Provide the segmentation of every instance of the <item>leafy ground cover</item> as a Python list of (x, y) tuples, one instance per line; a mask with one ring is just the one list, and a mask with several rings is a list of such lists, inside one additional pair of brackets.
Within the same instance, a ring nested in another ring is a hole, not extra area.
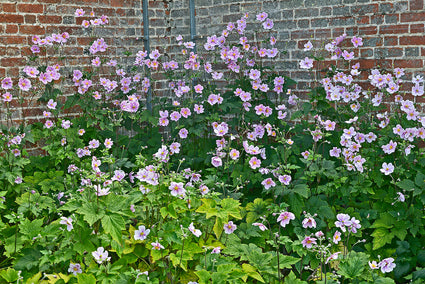
[[(355, 56), (362, 43), (362, 38), (342, 35), (326, 44), (322, 50), (306, 42), (299, 68), (310, 70), (315, 80), (308, 97), (299, 98), (289, 89), (297, 83), (276, 71), (273, 60), (283, 51), (275, 47), (277, 33), (266, 13), (256, 14), (252, 30), (246, 27), (251, 22), (248, 13), (217, 35), (210, 36), (197, 54), (193, 52), (194, 43), (177, 38), (181, 53), (170, 59), (158, 50), (136, 53), (132, 67), (121, 65), (133, 55), (123, 54), (122, 62), (108, 57), (108, 44), (95, 33), (109, 22), (106, 16), (96, 17), (79, 9), (75, 17), (84, 17), (83, 28), (92, 31), (93, 42), (86, 48), (91, 57), (86, 66), (71, 71), (70, 77), (76, 93), (63, 99), (61, 87), (68, 79), (59, 53), (71, 35), (65, 33), (33, 38), (32, 52), (20, 79), (2, 78), (2, 104), (7, 120), (2, 129), (0, 167), (0, 251), (0, 282), (11, 283), (392, 283), (422, 283), (425, 277), (424, 220), (425, 157), (421, 145), (425, 136), (425, 118), (419, 111), (416, 100), (424, 93), (423, 77), (416, 75), (410, 81), (401, 68), (363, 70)], [(45, 106), (42, 121), (13, 127), (10, 107), (35, 97)], [(155, 79), (161, 76), (169, 81), (169, 97), (156, 96)], [(41, 144), (46, 155), (29, 155), (26, 150), (31, 142)], [(144, 107), (149, 88), (153, 93), (152, 111)], [(77, 116), (66, 117), (68, 109), (80, 112)]]

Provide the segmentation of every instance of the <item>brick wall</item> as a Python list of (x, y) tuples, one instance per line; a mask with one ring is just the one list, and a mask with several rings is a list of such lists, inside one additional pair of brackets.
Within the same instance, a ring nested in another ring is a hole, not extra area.
[[(364, 37), (364, 46), (360, 49), (361, 64), (365, 69), (377, 65), (389, 68), (393, 66), (406, 68), (410, 73), (424, 74), (425, 44), (424, 20), (425, 16), (424, 0), (279, 0), (272, 1), (262, 0), (195, 0), (196, 10), (196, 27), (199, 38), (198, 43), (204, 44), (206, 35), (219, 34), (229, 21), (236, 21), (243, 13), (250, 12), (252, 21), (256, 13), (265, 10), (274, 21), (274, 34), (278, 40), (277, 46), (281, 51), (276, 68), (299, 82), (299, 92), (307, 88), (311, 76), (309, 72), (301, 72), (297, 63), (307, 55), (302, 49), (304, 43), (310, 40), (317, 44), (345, 33), (350, 36), (355, 35)], [(88, 11), (93, 10), (98, 16), (105, 14), (110, 18), (110, 24), (98, 34), (103, 37), (111, 47), (109, 55), (122, 60), (122, 52), (127, 50), (133, 52), (143, 49), (143, 41), (139, 39), (143, 34), (142, 9), (142, 0), (16, 0), (12, 1), (0, 0), (0, 79), (6, 76), (17, 77), (25, 62), (25, 57), (28, 53), (32, 35), (45, 35), (66, 31), (75, 36), (71, 38), (64, 51), (71, 54), (74, 59), (67, 61), (68, 65), (77, 65), (85, 59), (81, 44), (90, 42), (89, 31), (80, 28), (81, 20), (74, 17), (74, 13), (77, 8), (82, 8)], [(149, 6), (151, 49), (157, 48), (171, 55), (177, 51), (174, 38), (181, 33), (189, 41), (189, 0), (149, 0)], [(20, 120), (23, 115), (36, 117), (40, 112), (35, 105), (29, 112), (24, 114), (18, 108), (13, 115), (16, 120)], [(155, 89), (163, 89), (166, 84), (158, 83)], [(4, 105), (0, 103), (2, 112), (4, 114)], [(63, 85), (64, 91), (69, 89)]]

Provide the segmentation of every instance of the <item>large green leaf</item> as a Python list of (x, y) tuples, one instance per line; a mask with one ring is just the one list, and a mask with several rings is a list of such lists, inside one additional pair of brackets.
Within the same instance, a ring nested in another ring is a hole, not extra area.
[(19, 224), (19, 232), (22, 234), (26, 235), (28, 238), (28, 239), (32, 239), (38, 235), (40, 233), (41, 233), (43, 223), (43, 219), (38, 219), (31, 221), (27, 219), (25, 219), (25, 220), (20, 223), (22, 224)]
[(14, 282), (18, 280), (19, 276), (18, 272), (12, 268), (9, 267), (7, 270), (3, 270), (0, 272), (0, 276), (5, 280), (8, 282)]
[(104, 213), (102, 209), (97, 206), (96, 202), (86, 202), (78, 211), (78, 213), (82, 214), (85, 221), (87, 221), (90, 226), (91, 226), (97, 221), (103, 217)]
[(349, 253), (347, 257), (344, 261), (340, 263), (338, 273), (339, 271), (339, 274), (349, 279), (354, 279), (361, 276), (363, 273), (368, 263), (369, 258), (367, 254), (359, 252), (360, 253), (356, 252), (353, 251)]
[(201, 284), (205, 284), (209, 283), (209, 281), (211, 277), (210, 273), (208, 271), (204, 270), (199, 270), (201, 271), (196, 271), (195, 273), (199, 278), (199, 283)]
[(122, 235), (121, 231), (125, 229), (125, 222), (122, 216), (121, 216), (117, 214), (109, 214), (111, 215), (107, 215), (103, 216), (101, 222), (105, 232), (110, 234), (114, 240), (115, 240), (119, 243), (121, 243), (122, 239)]
[(382, 228), (378, 228), (371, 234), (373, 237), (373, 248), (374, 250), (378, 249), (382, 247), (386, 244), (391, 242), (394, 237), (394, 233), (393, 233), (386, 229)]
[(89, 274), (77, 274), (78, 284), (94, 284), (96, 283), (96, 279), (93, 275)]
[(19, 258), (14, 267), (15, 269), (20, 270), (29, 270), (33, 268), (34, 267), (38, 266), (39, 260), (42, 255), (39, 250), (38, 250), (34, 248), (27, 248), (22, 250), (23, 257)]

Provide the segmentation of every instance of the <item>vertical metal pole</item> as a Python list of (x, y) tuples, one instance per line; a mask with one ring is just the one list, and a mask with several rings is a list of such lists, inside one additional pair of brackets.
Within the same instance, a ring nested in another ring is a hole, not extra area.
[(197, 52), (196, 41), (196, 28), (195, 9), (195, 4), (194, 0), (190, 0), (189, 4), (190, 14), (190, 31), (191, 41), (195, 43), (195, 48), (194, 46), (193, 52), (195, 53)]
[[(193, 49), (193, 51), (196, 55), (197, 51), (197, 47), (196, 42), (197, 38), (196, 33), (196, 27), (195, 8), (195, 4), (194, 0), (190, 0), (189, 2), (190, 16), (190, 35), (191, 41), (195, 43), (195, 45)], [(192, 90), (197, 83), (197, 82), (196, 78), (193, 78), (192, 81)], [(193, 92), (193, 98), (195, 98), (195, 92)]]
[[(149, 0), (143, 0), (143, 8), (142, 6), (143, 12), (143, 20), (144, 36), (143, 41), (144, 39), (144, 48), (148, 55), (150, 54), (150, 48), (149, 27), (149, 23), (148, 8)], [(148, 90), (147, 99), (147, 108), (151, 113), (152, 111), (152, 93), (151, 86)], [(150, 72), (149, 68), (145, 66), (146, 74), (150, 81), (151, 79)]]

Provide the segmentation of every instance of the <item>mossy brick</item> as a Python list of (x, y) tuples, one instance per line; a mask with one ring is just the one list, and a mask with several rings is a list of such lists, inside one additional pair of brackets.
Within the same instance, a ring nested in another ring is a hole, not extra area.
[(394, 10), (398, 12), (399, 13), (403, 12), (408, 11), (408, 1), (401, 1), (394, 3)]
[(319, 9), (315, 8), (309, 8), (307, 9), (296, 9), (295, 12), (295, 18), (304, 18), (309, 17), (307, 18), (315, 17), (319, 15)]
[(289, 21), (283, 21), (275, 22), (274, 24), (274, 28), (278, 30), (282, 30), (295, 29), (296, 27), (296, 21), (292, 20), (287, 20)]
[(404, 49), (404, 53), (406, 57), (415, 57), (419, 56), (420, 52), (419, 47), (407, 47)]
[(71, 16), (64, 16), (62, 19), (62, 23), (65, 24), (75, 24), (75, 17)]
[(369, 37), (367, 38), (363, 38), (363, 41), (364, 47), (371, 47), (382, 46), (382, 38), (373, 37)]
[(179, 10), (175, 9), (177, 10), (171, 10), (171, 13), (170, 14), (172, 18), (184, 18), (189, 12), (188, 10), (184, 9), (177, 9)]
[(280, 1), (280, 8), (284, 9), (293, 8), (291, 9), (295, 8), (302, 7), (302, 1), (296, 0), (287, 0), (283, 1)]
[(210, 15), (224, 15), (229, 13), (229, 5), (221, 5), (219, 6), (215, 6), (210, 8)]
[(290, 9), (292, 10), (281, 10), (282, 18), (283, 19), (292, 19), (294, 16), (294, 10)]
[(392, 13), (396, 12), (394, 10), (394, 5), (391, 3), (380, 3), (379, 6), (379, 12), (385, 14)]
[(330, 7), (324, 7), (320, 9), (320, 16), (330, 16), (332, 13), (332, 8)]
[[(305, 0), (304, 5), (305, 3), (305, 7), (312, 7), (329, 6), (338, 5), (342, 4), (342, 0)], [(301, 1), (295, 1), (299, 3)]]
[(229, 7), (230, 13), (239, 13), (240, 11), (240, 5), (238, 4), (231, 4)]
[(327, 27), (330, 21), (328, 20), (330, 19), (322, 18), (315, 18), (317, 19), (312, 19), (311, 22), (311, 26), (314, 27)]
[(336, 6), (334, 7), (333, 8), (333, 15), (336, 16), (347, 16), (351, 14), (349, 6)]
[(399, 48), (377, 48), (374, 50), (374, 54), (376, 58), (385, 58), (402, 57), (403, 55), (403, 49)]
[(332, 25), (335, 26), (351, 26), (355, 25), (355, 19), (352, 17), (342, 17), (340, 18), (333, 18), (331, 21)]
[(310, 21), (308, 19), (304, 19), (302, 20), (298, 20), (297, 23), (298, 28), (309, 28), (310, 26)]
[(380, 25), (384, 23), (384, 15), (372, 15), (370, 16), (371, 24), (376, 25)]
[(280, 5), (282, 1), (265, 1), (262, 3), (262, 7), (264, 11), (271, 11), (280, 10), (281, 8), (281, 6)]
[(391, 14), (389, 15), (385, 15), (384, 18), (386, 24), (394, 24), (398, 23), (399, 19), (399, 15), (397, 14)]
[(351, 6), (351, 12), (352, 14), (361, 15), (371, 14), (375, 14), (377, 13), (379, 9), (379, 5), (377, 4), (369, 4), (365, 5), (359, 5)]

